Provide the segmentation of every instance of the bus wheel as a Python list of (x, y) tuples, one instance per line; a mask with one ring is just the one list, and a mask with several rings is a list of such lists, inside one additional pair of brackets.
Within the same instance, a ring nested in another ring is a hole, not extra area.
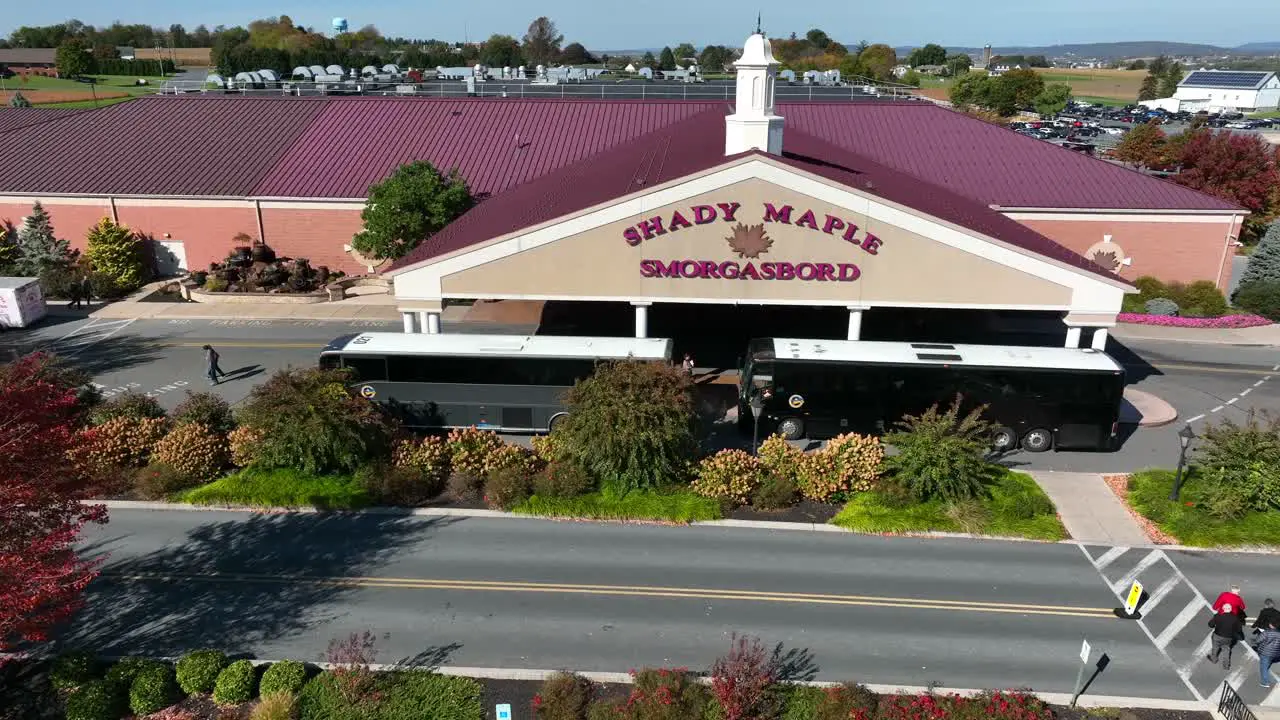
[(797, 418), (784, 418), (778, 423), (777, 430), (786, 440), (801, 440), (804, 436), (805, 430), (803, 421)]
[(1021, 444), (1024, 449), (1030, 452), (1045, 452), (1051, 448), (1053, 441), (1052, 434), (1049, 430), (1041, 428), (1036, 428), (1026, 433), (1022, 439)]
[(567, 413), (561, 413), (554, 416), (549, 420), (548, 427), (548, 432), (552, 432), (568, 415)]
[(992, 438), (992, 442), (994, 449), (998, 452), (1007, 452), (1017, 447), (1018, 439), (1016, 431), (1009, 427), (1005, 426), (999, 426), (994, 432)]

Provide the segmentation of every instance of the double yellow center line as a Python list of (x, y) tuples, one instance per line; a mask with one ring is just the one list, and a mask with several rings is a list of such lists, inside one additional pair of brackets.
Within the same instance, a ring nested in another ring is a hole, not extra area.
[(758, 591), (729, 589), (504, 581), (338, 576), (278, 575), (244, 573), (122, 573), (109, 571), (103, 573), (104, 578), (122, 581), (183, 583), (202, 582), (229, 584), (297, 584), (357, 588), (387, 588), (391, 589), (593, 595), (626, 597), (671, 598), (843, 606), (876, 607), (963, 612), (1077, 617), (1098, 619), (1115, 618), (1113, 609), (1072, 606), (861, 595)]

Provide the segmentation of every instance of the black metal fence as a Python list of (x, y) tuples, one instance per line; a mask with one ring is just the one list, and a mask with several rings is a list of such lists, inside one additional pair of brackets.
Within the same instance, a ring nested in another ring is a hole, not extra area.
[(1228, 683), (1224, 681), (1218, 708), (1218, 712), (1228, 720), (1258, 720), (1255, 715), (1240, 696)]

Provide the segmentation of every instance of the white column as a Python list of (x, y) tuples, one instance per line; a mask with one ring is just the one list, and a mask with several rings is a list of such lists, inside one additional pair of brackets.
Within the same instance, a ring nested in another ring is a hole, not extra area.
[(413, 333), (417, 332), (415, 317), (415, 313), (411, 311), (401, 311), (404, 333)]
[(650, 303), (634, 302), (632, 304), (635, 309), (635, 338), (647, 338), (647, 311)]
[(1106, 328), (1095, 328), (1093, 335), (1091, 345), (1093, 349), (1101, 351), (1105, 350), (1107, 341), (1108, 332)]
[(1075, 326), (1068, 326), (1064, 348), (1079, 348), (1082, 334), (1082, 328)]
[(847, 339), (851, 341), (860, 340), (860, 336), (863, 310), (860, 308), (850, 308), (848, 322)]
[(440, 321), (441, 313), (429, 311), (423, 311), (423, 332), (430, 334), (441, 334), (441, 325)]

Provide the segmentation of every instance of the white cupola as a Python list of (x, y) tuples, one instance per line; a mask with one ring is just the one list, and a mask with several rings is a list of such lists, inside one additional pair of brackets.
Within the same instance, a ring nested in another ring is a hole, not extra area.
[(773, 56), (770, 43), (758, 26), (756, 31), (746, 40), (741, 57), (733, 63), (737, 72), (735, 106), (735, 113), (726, 117), (726, 156), (741, 153), (755, 148), (772, 154), (782, 154), (783, 118), (774, 114), (775, 79), (779, 63)]

